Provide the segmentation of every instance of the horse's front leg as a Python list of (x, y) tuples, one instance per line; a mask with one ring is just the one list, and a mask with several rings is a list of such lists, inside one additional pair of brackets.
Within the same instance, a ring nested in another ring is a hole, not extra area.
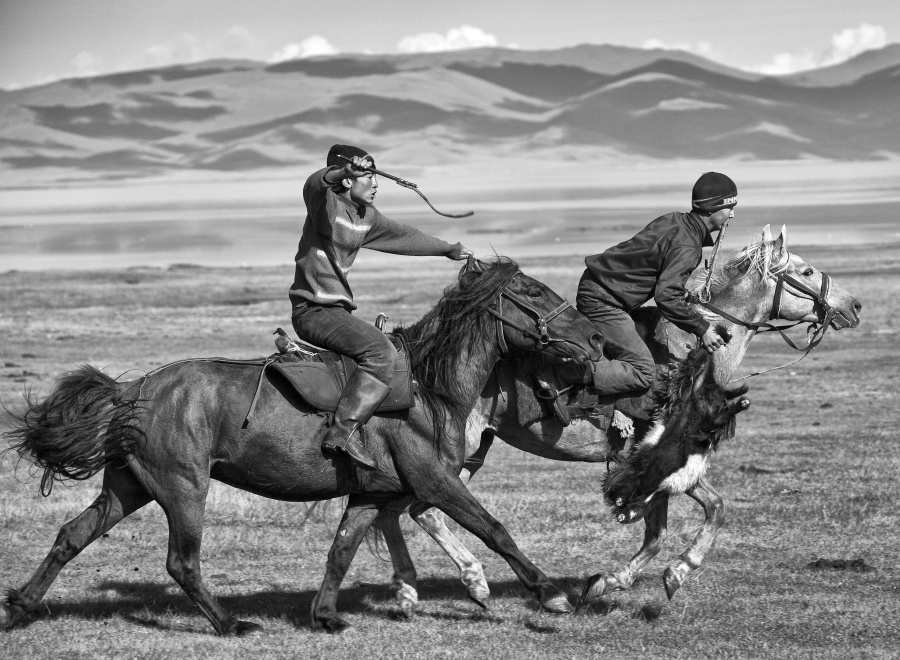
[(611, 575), (597, 574), (588, 579), (582, 591), (579, 603), (584, 603), (590, 600), (616, 591), (629, 589), (633, 584), (638, 574), (660, 551), (666, 539), (669, 495), (662, 492), (657, 494), (647, 508), (644, 516), (645, 532), (642, 546), (623, 569)]
[(709, 483), (705, 477), (701, 477), (696, 486), (690, 490), (686, 491), (689, 496), (701, 505), (705, 514), (705, 519), (700, 530), (689, 547), (680, 555), (678, 560), (665, 569), (663, 576), (664, 587), (670, 601), (675, 593), (679, 589), (690, 574), (700, 566), (705, 556), (710, 549), (718, 532), (721, 528), (725, 520), (724, 501), (718, 493)]
[(338, 616), (336, 606), (337, 598), (340, 585), (365, 534), (379, 513), (379, 508), (358, 505), (352, 495), (342, 518), (327, 559), (326, 572), (319, 590), (311, 605), (312, 628), (325, 630), (329, 632), (341, 632), (350, 626), (349, 622)]
[(503, 557), (523, 584), (535, 597), (545, 610), (556, 613), (571, 613), (573, 609), (565, 594), (521, 552), (504, 526), (487, 512), (457, 477), (435, 472), (414, 474), (407, 470), (417, 498), (438, 507), (446, 514), (485, 543), (489, 549)]

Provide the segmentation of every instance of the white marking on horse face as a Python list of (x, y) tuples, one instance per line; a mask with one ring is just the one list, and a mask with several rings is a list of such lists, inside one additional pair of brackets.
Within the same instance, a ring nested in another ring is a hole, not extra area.
[(640, 445), (647, 448), (654, 447), (658, 444), (661, 437), (665, 429), (665, 425), (658, 420), (641, 441)]
[(666, 491), (673, 495), (681, 494), (685, 492), (696, 485), (699, 480), (706, 472), (708, 465), (708, 453), (702, 454), (692, 454), (685, 465), (661, 482), (657, 492)]

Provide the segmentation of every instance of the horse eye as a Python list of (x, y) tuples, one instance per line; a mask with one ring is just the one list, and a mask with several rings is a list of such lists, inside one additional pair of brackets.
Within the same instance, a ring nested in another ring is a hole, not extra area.
[(802, 271), (802, 275), (807, 277), (812, 276), (814, 271), (812, 267), (808, 267)]
[(528, 296), (532, 298), (538, 298), (542, 297), (542, 292), (538, 289), (532, 289), (528, 291)]

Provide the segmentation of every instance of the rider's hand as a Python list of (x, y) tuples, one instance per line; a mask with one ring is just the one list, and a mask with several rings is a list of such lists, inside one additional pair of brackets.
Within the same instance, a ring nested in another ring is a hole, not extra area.
[(471, 257), (475, 257), (473, 251), (467, 248), (458, 242), (447, 255), (448, 258), (459, 261), (468, 259)]
[(713, 326), (710, 326), (706, 332), (700, 337), (701, 344), (706, 351), (711, 354), (720, 348), (725, 345), (725, 341), (719, 334)]
[(352, 156), (351, 162), (345, 164), (343, 169), (342, 178), (358, 178), (370, 172), (372, 167), (372, 161), (367, 157)]
[(474, 252), (468, 248), (463, 245), (460, 252), (460, 256), (455, 260), (466, 260), (470, 257), (474, 257)]

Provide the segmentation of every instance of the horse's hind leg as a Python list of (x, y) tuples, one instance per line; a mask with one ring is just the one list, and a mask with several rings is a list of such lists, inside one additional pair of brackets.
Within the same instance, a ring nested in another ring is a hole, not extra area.
[(410, 515), (433, 539), (457, 566), (460, 572), (460, 577), (470, 599), (486, 610), (490, 595), (490, 591), (483, 570), (482, 564), (449, 529), (446, 525), (443, 513), (432, 506), (419, 514), (415, 508), (410, 510)]
[(0, 607), (0, 628), (10, 628), (28, 612), (35, 609), (63, 567), (91, 543), (114, 526), (121, 520), (153, 499), (129, 470), (106, 468), (101, 492), (92, 504), (75, 518), (61, 527), (55, 543), (41, 564), (27, 583), (17, 590), (10, 590), (5, 604)]
[[(456, 565), (460, 573), (460, 577), (470, 599), (481, 607), (487, 610), (487, 602), (490, 597), (490, 590), (485, 577), (482, 564), (449, 529), (446, 525), (443, 512), (433, 507), (428, 508), (420, 503), (414, 503), (410, 508), (409, 514), (421, 528), (426, 531)], [(459, 476), (461, 481), (467, 485), (478, 470), (483, 466), (485, 457), (492, 444), (494, 437), (492, 430), (486, 430), (482, 433), (479, 448), (464, 464)]]
[(170, 575), (183, 589), (209, 620), (218, 634), (224, 636), (232, 635), (243, 636), (260, 631), (262, 627), (257, 624), (236, 619), (218, 603), (202, 582), (200, 563), (200, 553), (205, 502), (209, 482), (208, 478), (201, 483), (182, 481), (181, 474), (176, 482), (173, 478), (167, 485), (167, 498), (157, 498), (167, 517), (169, 525), (169, 541), (166, 567)]
[(643, 543), (640, 549), (623, 569), (611, 575), (597, 574), (587, 580), (579, 599), (580, 604), (610, 593), (631, 588), (638, 574), (660, 551), (666, 539), (667, 531), (667, 520), (669, 497), (667, 493), (660, 492), (656, 495), (648, 507), (644, 516), (645, 530)]
[(407, 544), (400, 527), (399, 518), (402, 511), (388, 509), (379, 514), (378, 523), (390, 555), (394, 571), (391, 588), (404, 616), (410, 619), (414, 614), (418, 599), (416, 587), (417, 574)]
[(329, 551), (325, 576), (311, 607), (312, 624), (313, 628), (326, 630), (328, 632), (340, 632), (351, 625), (338, 615), (336, 605), (340, 585), (360, 544), (369, 528), (379, 513), (379, 509), (369, 506), (357, 506), (352, 495), (341, 520), (337, 534)]

